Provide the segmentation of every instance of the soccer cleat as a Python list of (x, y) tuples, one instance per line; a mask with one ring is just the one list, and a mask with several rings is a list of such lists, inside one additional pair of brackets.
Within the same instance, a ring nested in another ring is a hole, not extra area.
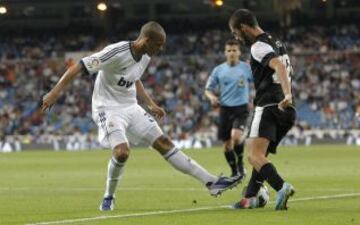
[(109, 197), (105, 197), (102, 202), (99, 208), (101, 212), (102, 211), (112, 211), (114, 209), (115, 199), (113, 196), (107, 196)]
[(255, 197), (252, 197), (248, 198), (244, 198), (237, 202), (230, 207), (233, 209), (250, 209), (259, 208), (259, 204), (257, 198)]
[(211, 195), (216, 197), (226, 190), (231, 189), (236, 186), (242, 181), (243, 177), (241, 176), (230, 177), (226, 177), (220, 176), (218, 180), (215, 182), (210, 182), (206, 184), (207, 187)]
[(275, 204), (275, 210), (286, 210), (288, 209), (287, 204), (289, 198), (294, 195), (295, 191), (292, 185), (287, 183), (284, 183), (282, 188), (278, 191)]

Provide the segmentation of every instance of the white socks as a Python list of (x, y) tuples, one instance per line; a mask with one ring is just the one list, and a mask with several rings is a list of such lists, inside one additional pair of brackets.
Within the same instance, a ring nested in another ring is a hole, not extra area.
[(173, 167), (182, 172), (190, 175), (202, 182), (205, 186), (208, 182), (215, 182), (218, 178), (210, 173), (195, 161), (186, 155), (181, 151), (175, 147), (174, 148), (164, 155), (163, 156)]
[[(195, 161), (186, 155), (178, 149), (174, 147), (168, 153), (163, 156), (174, 168), (186, 174), (188, 174), (197, 179), (206, 185), (209, 182), (217, 182), (218, 178), (210, 173)], [(125, 163), (118, 162), (113, 156), (109, 161), (108, 166), (108, 171), (106, 183), (106, 187), (104, 197), (113, 196), (116, 190), (117, 185), (123, 173)]]
[(123, 172), (123, 167), (125, 163), (121, 163), (117, 161), (113, 156), (109, 161), (108, 166), (108, 171), (106, 183), (106, 187), (104, 197), (113, 196), (115, 196), (114, 195), (118, 182), (120, 179)]

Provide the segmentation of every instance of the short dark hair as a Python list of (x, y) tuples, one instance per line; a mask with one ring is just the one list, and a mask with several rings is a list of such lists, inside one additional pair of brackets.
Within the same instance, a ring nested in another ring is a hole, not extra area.
[(164, 28), (158, 23), (154, 21), (149, 21), (141, 27), (140, 34), (142, 36), (152, 38), (160, 36), (165, 36), (166, 34)]
[(240, 42), (234, 39), (230, 39), (226, 41), (225, 45), (231, 45), (229, 46), (236, 45), (240, 48)]
[(254, 13), (247, 9), (239, 9), (235, 11), (230, 18), (229, 23), (230, 26), (233, 27), (237, 28), (240, 27), (240, 24), (244, 24), (249, 26), (252, 27), (258, 26), (258, 22), (256, 17), (254, 14)]

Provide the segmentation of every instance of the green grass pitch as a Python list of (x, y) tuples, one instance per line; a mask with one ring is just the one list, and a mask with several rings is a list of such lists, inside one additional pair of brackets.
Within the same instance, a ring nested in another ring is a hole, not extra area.
[[(116, 210), (109, 212), (99, 212), (98, 207), (103, 194), (107, 162), (111, 151), (60, 152), (40, 151), (0, 154), (0, 225), (25, 224), (42, 224), (111, 225), (115, 224), (128, 225), (132, 224), (161, 225), (242, 225), (351, 225), (360, 224), (360, 148), (338, 145), (306, 147), (280, 147), (278, 155), (271, 157), (281, 175), (294, 186), (297, 192), (289, 204), (290, 210), (281, 212), (275, 211), (273, 203), (268, 204), (264, 209), (248, 210), (232, 210), (225, 207), (239, 200), (244, 183), (216, 198), (211, 197), (203, 186), (195, 180), (178, 172), (171, 167), (154, 150), (133, 150), (127, 164), (124, 176), (117, 194)], [(184, 151), (214, 174), (229, 173), (221, 148), (212, 149), (188, 150)], [(275, 199), (275, 193), (271, 191), (271, 200)]]

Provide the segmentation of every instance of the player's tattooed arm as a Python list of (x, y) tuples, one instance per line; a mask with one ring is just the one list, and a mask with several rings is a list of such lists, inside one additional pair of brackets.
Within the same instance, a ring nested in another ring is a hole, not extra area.
[(41, 109), (43, 112), (54, 104), (60, 95), (61, 93), (66, 87), (70, 83), (71, 83), (80, 72), (83, 71), (83, 67), (80, 62), (69, 67), (67, 71), (65, 72), (52, 90), (43, 97), (42, 105)]
[(155, 116), (160, 119), (164, 117), (166, 114), (165, 110), (157, 105), (152, 99), (147, 92), (144, 87), (141, 81), (140, 80), (136, 80), (138, 81), (135, 81), (135, 84), (138, 98), (145, 102), (149, 109), (154, 115)]
[(279, 81), (281, 85), (284, 94), (284, 98), (278, 105), (280, 110), (283, 110), (288, 107), (292, 105), (292, 99), (291, 86), (290, 81), (289, 81), (287, 72), (286, 67), (280, 60), (278, 57), (274, 57), (276, 58), (272, 58), (269, 62), (269, 67), (273, 69), (276, 73), (278, 76)]

